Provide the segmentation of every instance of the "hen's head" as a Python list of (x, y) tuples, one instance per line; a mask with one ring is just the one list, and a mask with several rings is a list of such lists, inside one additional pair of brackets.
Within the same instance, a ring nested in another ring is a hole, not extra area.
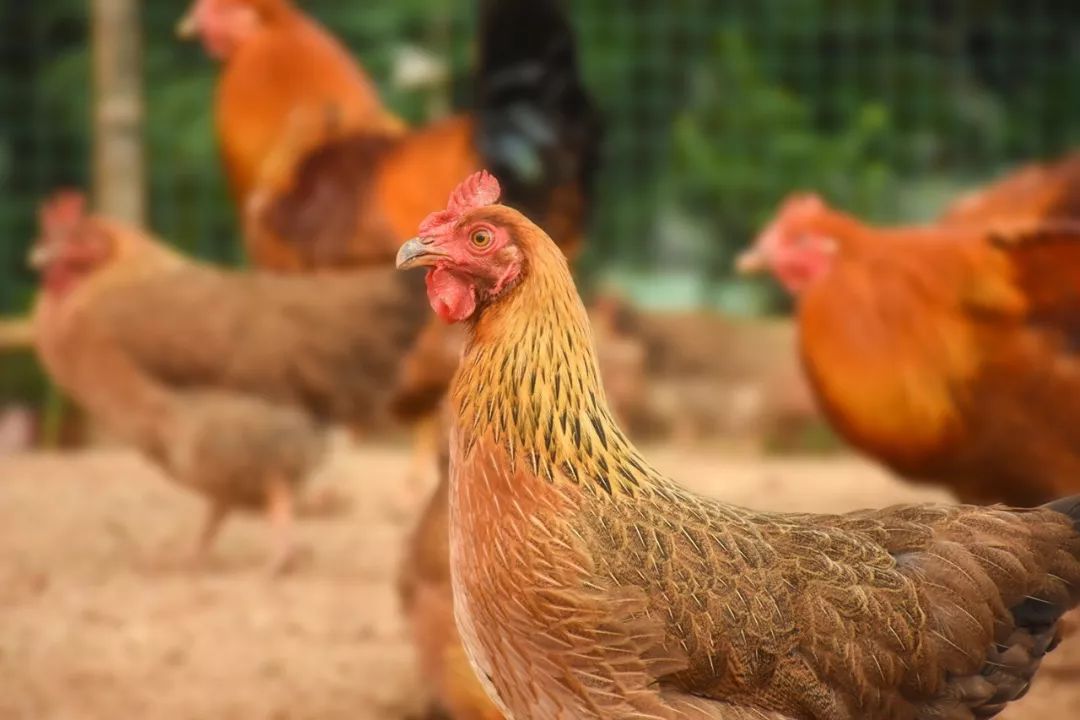
[(738, 257), (737, 269), (743, 273), (770, 271), (788, 291), (797, 295), (826, 273), (830, 268), (839, 248), (839, 240), (835, 230), (834, 213), (819, 196), (812, 194), (798, 194), (787, 197), (776, 217), (758, 236), (753, 246)]
[(67, 190), (58, 192), (39, 207), (39, 235), (30, 252), (29, 263), (42, 274), (43, 285), (48, 292), (62, 293), (109, 263), (117, 252), (114, 237), (87, 215), (85, 195), (76, 191)]
[(530, 245), (541, 232), (525, 216), (513, 209), (497, 204), (501, 192), (497, 180), (485, 171), (479, 171), (463, 181), (451, 195), (447, 209), (433, 213), (421, 223), (418, 236), (404, 244), (397, 255), (397, 268), (402, 269), (423, 266), (429, 267), (426, 279), (429, 301), (438, 315), (447, 322), (459, 322), (473, 317), (477, 312), (515, 287), (524, 274)]
[(199, 38), (207, 54), (218, 60), (227, 60), (257, 31), (287, 7), (287, 0), (195, 0), (188, 12), (177, 25), (177, 34), (184, 39)]

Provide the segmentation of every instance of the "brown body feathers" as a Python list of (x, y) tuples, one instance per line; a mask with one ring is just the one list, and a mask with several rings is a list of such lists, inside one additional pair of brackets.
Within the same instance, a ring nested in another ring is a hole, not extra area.
[(287, 514), (292, 490), (321, 459), (324, 427), (331, 422), (364, 428), (386, 420), (399, 365), (427, 318), (415, 279), (406, 280), (389, 270), (303, 278), (229, 272), (187, 260), (140, 231), (100, 217), (86, 216), (61, 197), (43, 209), (43, 234), (33, 254), (43, 270), (43, 287), (37, 302), (35, 325), (38, 351), (53, 380), (116, 434), (143, 450), (178, 481), (206, 495), (218, 511), (236, 507), (264, 507), (274, 499), (280, 514)]
[[(502, 0), (482, 3), (480, 15), (480, 49), (476, 77), (475, 110), (406, 132), (378, 120), (368, 126), (340, 122), (335, 114), (304, 99), (308, 93), (297, 93), (297, 107), (283, 120), (278, 139), (253, 171), (258, 179), (245, 197), (246, 239), (250, 255), (259, 266), (292, 271), (390, 262), (399, 243), (411, 235), (429, 209), (443, 201), (461, 178), (483, 165), (492, 168), (512, 190), (508, 200), (550, 229), (567, 253), (577, 252), (599, 150), (599, 119), (582, 86), (571, 27), (558, 0)], [(227, 87), (240, 84), (242, 70), (230, 63), (222, 79), (218, 113), (229, 119), (234, 111), (223, 107)], [(223, 145), (246, 142), (241, 124), (218, 123)], [(263, 92), (257, 79), (266, 71), (249, 62), (246, 66), (252, 93)], [(525, 42), (513, 28), (532, 28)]]
[(800, 344), (805, 369), (828, 417), (850, 443), (909, 477), (945, 483), (964, 501), (1032, 506), (1080, 490), (1080, 223), (1070, 220), (992, 220), (988, 225), (956, 223), (906, 228), (873, 228), (822, 204), (807, 217), (793, 217), (785, 211), (762, 237), (816, 238), (834, 248), (817, 276), (797, 291)]
[(961, 506), (908, 506), (828, 516), (756, 512), (692, 495), (651, 467), (612, 420), (600, 383), (587, 320), (564, 260), (550, 239), (517, 212), (495, 206), (464, 217), (460, 235), (402, 249), (403, 265), (430, 264), (458, 274), (475, 272), (456, 248), (476, 225), (508, 233), (508, 248), (475, 262), (520, 263), (520, 280), (509, 289), (482, 299), (469, 323), (470, 338), (452, 393), (454, 416), (450, 480), (451, 554), (457, 616), (463, 639), (489, 690), (511, 718), (699, 718), (797, 720), (983, 718), (1023, 695), (1042, 655), (1055, 643), (1057, 618), (1080, 599), (1080, 501), (1027, 511)]

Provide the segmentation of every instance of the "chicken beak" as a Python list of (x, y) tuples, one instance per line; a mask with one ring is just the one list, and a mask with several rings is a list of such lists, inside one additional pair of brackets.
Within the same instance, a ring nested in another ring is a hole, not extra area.
[(396, 267), (401, 270), (417, 267), (434, 265), (440, 258), (447, 257), (446, 253), (440, 251), (433, 246), (432, 239), (417, 237), (409, 240), (402, 245), (396, 257)]
[(755, 247), (745, 251), (738, 256), (735, 262), (735, 268), (738, 274), (743, 275), (750, 275), (760, 273), (767, 269), (767, 261), (763, 252), (759, 248)]
[(33, 247), (27, 255), (27, 264), (31, 269), (39, 271), (45, 268), (51, 263), (55, 256), (55, 252), (47, 245), (39, 245)]
[(183, 40), (190, 40), (196, 37), (198, 30), (198, 21), (196, 17), (195, 8), (191, 7), (179, 21), (176, 26), (175, 30), (177, 37)]

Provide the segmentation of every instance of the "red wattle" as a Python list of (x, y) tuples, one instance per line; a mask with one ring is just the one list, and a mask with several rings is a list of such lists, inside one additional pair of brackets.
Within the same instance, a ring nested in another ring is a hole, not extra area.
[(461, 322), (471, 316), (476, 309), (476, 300), (474, 288), (467, 280), (442, 267), (435, 267), (428, 272), (425, 279), (430, 304), (437, 315), (447, 323)]

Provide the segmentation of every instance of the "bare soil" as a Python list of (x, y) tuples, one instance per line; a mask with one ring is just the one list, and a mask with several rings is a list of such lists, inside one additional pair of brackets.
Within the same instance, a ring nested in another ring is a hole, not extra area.
[[(184, 563), (202, 516), (201, 500), (163, 480), (154, 468), (127, 451), (99, 450), (73, 454), (34, 454), (0, 457), (0, 720), (95, 720), (100, 718), (292, 720), (393, 719), (419, 715), (424, 704), (397, 604), (394, 581), (404, 537), (421, 502), (404, 484), (408, 456), (402, 447), (368, 446), (337, 452), (316, 483), (345, 495), (346, 508), (329, 517), (304, 520), (297, 531), (308, 551), (306, 560), (293, 575), (272, 580), (263, 569), (269, 552), (268, 528), (258, 517), (237, 517), (223, 531), (209, 567), (196, 573)], [(833, 511), (944, 497), (940, 492), (906, 486), (865, 462), (849, 459), (767, 461), (712, 451), (667, 448), (649, 455), (659, 466), (697, 490), (746, 505), (787, 510)], [(1080, 636), (1062, 646), (1045, 665), (1029, 696), (1000, 716), (1009, 720), (1063, 720), (1080, 717)]]

